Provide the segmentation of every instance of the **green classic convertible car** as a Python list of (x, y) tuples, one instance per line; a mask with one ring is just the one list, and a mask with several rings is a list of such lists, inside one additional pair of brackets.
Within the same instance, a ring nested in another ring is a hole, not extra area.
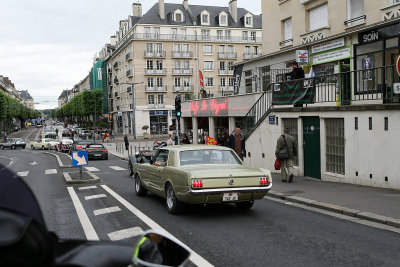
[(237, 155), (232, 149), (220, 146), (198, 145), (183, 145), (181, 146), (170, 146), (161, 148), (148, 163), (137, 163), (140, 155), (130, 156), (129, 166), (131, 175), (135, 177), (135, 191), (138, 196), (145, 196), (148, 191), (165, 198), (167, 208), (170, 213), (180, 213), (183, 209), (183, 204), (235, 203), (238, 208), (249, 209), (253, 206), (254, 200), (263, 198), (272, 187), (272, 178), (269, 170), (245, 166)]

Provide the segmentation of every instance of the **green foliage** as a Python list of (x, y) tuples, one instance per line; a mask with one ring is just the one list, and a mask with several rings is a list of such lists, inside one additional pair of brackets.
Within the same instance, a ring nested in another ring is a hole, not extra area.
[(0, 92), (0, 121), (3, 125), (4, 127), (5, 122), (14, 118), (18, 119), (22, 121), (26, 121), (27, 119), (31, 119), (39, 117), (40, 113), (39, 111), (28, 108), (17, 100), (7, 95), (2, 92)]
[(107, 128), (107, 123), (105, 122), (98, 122), (97, 124), (98, 128)]

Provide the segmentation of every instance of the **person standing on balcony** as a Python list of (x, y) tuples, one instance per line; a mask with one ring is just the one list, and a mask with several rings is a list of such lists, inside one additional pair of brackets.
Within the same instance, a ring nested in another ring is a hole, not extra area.
[(291, 69), (292, 67), (292, 71), (288, 73), (285, 74), (286, 78), (286, 80), (292, 80), (301, 79), (305, 78), (305, 74), (303, 68), (300, 68), (297, 62), (292, 62), (290, 66)]
[[(288, 177), (289, 179), (289, 183), (292, 183), (294, 175), (294, 171), (293, 169), (294, 163), (294, 159), (297, 155), (297, 143), (295, 138), (289, 134), (289, 130), (288, 129), (284, 129), (282, 135), (278, 138), (276, 148), (275, 154), (279, 159), (281, 163), (281, 168), (282, 182), (287, 182)], [(278, 155), (281, 150), (287, 148), (289, 153), (288, 158), (279, 158)]]

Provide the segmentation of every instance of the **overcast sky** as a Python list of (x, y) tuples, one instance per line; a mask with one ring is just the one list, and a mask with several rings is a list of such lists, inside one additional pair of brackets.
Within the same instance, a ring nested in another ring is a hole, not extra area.
[[(94, 55), (109, 41), (109, 37), (117, 32), (119, 20), (125, 19), (132, 14), (131, 4), (138, 0), (71, 0), (67, 1), (61, 0), (1, 0), (0, 15), (0, 74), (10, 78), (18, 90), (28, 90), (35, 101), (35, 109), (55, 108), (58, 104), (57, 99), (63, 89), (70, 89), (87, 75), (92, 66)], [(251, 13), (261, 14), (261, 0), (238, 0), (238, 7), (247, 8)], [(189, 4), (198, 5), (213, 5), (228, 6), (229, 0), (189, 0)], [(147, 12), (158, 0), (142, 0), (143, 13)], [(184, 0), (165, 0), (164, 3), (182, 3)]]

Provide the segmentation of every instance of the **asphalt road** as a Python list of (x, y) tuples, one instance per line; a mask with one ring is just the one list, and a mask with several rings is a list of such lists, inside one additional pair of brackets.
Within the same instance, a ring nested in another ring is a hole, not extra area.
[[(160, 226), (183, 242), (210, 263), (216, 266), (400, 266), (400, 234), (364, 225), (301, 208), (288, 204), (265, 199), (257, 201), (252, 209), (244, 212), (239, 210), (233, 205), (220, 205), (204, 207), (195, 206), (187, 208), (184, 214), (176, 216), (168, 214), (164, 200), (151, 194), (145, 197), (137, 197), (134, 193), (132, 177), (128, 175), (127, 162), (112, 156), (107, 160), (95, 160), (89, 162), (89, 169), (100, 178), (101, 182), (94, 185), (67, 185), (63, 182), (62, 173), (75, 170), (58, 168), (55, 158), (40, 151), (19, 150), (1, 150), (0, 155), (0, 164), (9, 166), (13, 171), (27, 174), (23, 178), (34, 191), (43, 210), (48, 228), (63, 238), (85, 239), (86, 229), (92, 227), (99, 240), (118, 240), (133, 247), (140, 233), (155, 225)], [(88, 217), (90, 224), (81, 223), (73, 202), (73, 194), (82, 205), (85, 213)]]

